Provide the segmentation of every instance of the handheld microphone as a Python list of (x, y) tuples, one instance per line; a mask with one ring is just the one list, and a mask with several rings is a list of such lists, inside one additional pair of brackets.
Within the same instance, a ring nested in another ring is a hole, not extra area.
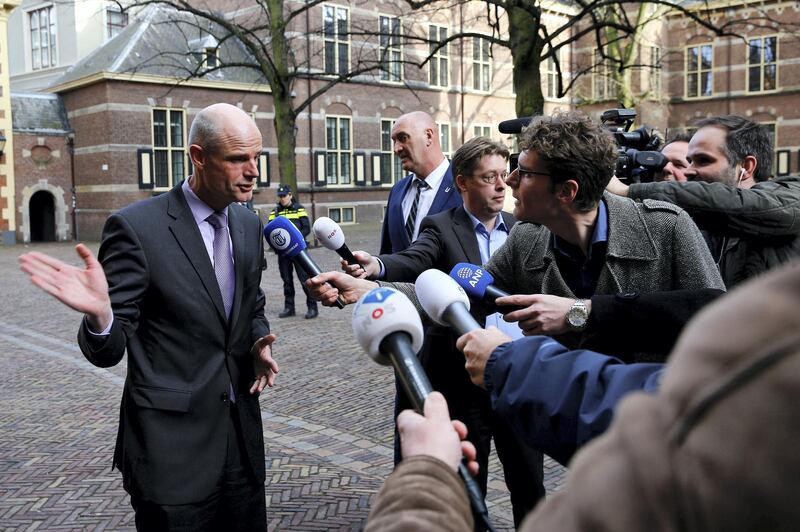
[[(318, 266), (306, 251), (307, 246), (302, 235), (295, 225), (284, 216), (278, 216), (268, 223), (264, 229), (264, 238), (273, 250), (280, 255), (290, 259), (311, 278), (322, 273)], [(345, 304), (340, 293), (337, 299), (337, 308), (344, 308)]]
[(494, 278), (489, 272), (482, 268), (468, 263), (458, 263), (452, 269), (449, 276), (459, 284), (464, 290), (470, 298), (486, 302), (493, 311), (504, 314), (525, 308), (524, 306), (512, 305), (497, 305), (494, 299), (511, 295), (493, 285)]
[(533, 117), (524, 117), (513, 119), (503, 121), (499, 123), (498, 128), (499, 132), (506, 134), (517, 134), (521, 133), (522, 129), (528, 125), (531, 121)]
[(346, 244), (344, 234), (338, 223), (328, 217), (320, 217), (313, 223), (313, 230), (316, 237), (324, 247), (336, 252), (351, 265), (358, 265), (358, 262), (349, 249)]
[(466, 293), (456, 282), (443, 272), (433, 269), (429, 269), (419, 275), (415, 283), (415, 290), (421, 306), (433, 321), (441, 325), (449, 326), (457, 331), (459, 336), (474, 330), (482, 328), (469, 312), (470, 304)]
[[(361, 297), (354, 308), (352, 322), (354, 335), (364, 351), (374, 360), (380, 364), (393, 366), (397, 376), (417, 412), (423, 415), (425, 398), (433, 391), (430, 383), (415, 353), (423, 346), (423, 330), (421, 320), (414, 306), (405, 295), (391, 288), (380, 287), (372, 290)], [(458, 471), (466, 488), (476, 520), (483, 522), (488, 530), (493, 530), (489, 521), (488, 511), (479, 486), (462, 461), (459, 465)]]

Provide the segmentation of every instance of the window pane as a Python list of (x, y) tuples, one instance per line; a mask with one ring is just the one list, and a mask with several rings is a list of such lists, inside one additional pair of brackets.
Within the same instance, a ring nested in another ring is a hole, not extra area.
[(326, 38), (333, 38), (335, 34), (334, 33), (334, 8), (327, 6), (324, 9), (324, 34)]
[(773, 90), (777, 87), (776, 80), (776, 68), (777, 68), (775, 64), (765, 65), (764, 74), (764, 90)]
[(340, 209), (329, 209), (328, 212), (329, 218), (331, 218), (334, 222), (339, 223), (341, 223)]
[(184, 170), (184, 152), (181, 150), (172, 150), (172, 174), (173, 182), (177, 183), (177, 182), (185, 177)]
[(701, 52), (702, 56), (701, 57), (701, 69), (708, 69), (712, 68), (712, 46), (703, 46)]
[(169, 186), (168, 152), (163, 150), (156, 150), (153, 155), (154, 157), (154, 179), (155, 187), (160, 188), (164, 188)]
[(761, 90), (761, 71), (760, 67), (748, 67), (748, 91), (757, 91)]
[(771, 37), (764, 40), (764, 62), (766, 63), (775, 62), (777, 58), (777, 37)]
[(336, 139), (336, 118), (326, 118), (326, 145), (328, 149), (337, 149), (338, 147)]
[(687, 73), (687, 96), (693, 97), (698, 96), (698, 75), (695, 73)]
[(348, 40), (349, 36), (348, 35), (347, 10), (339, 8), (341, 9), (337, 9), (337, 24), (338, 36), (340, 40)]
[(325, 73), (334, 73), (336, 64), (335, 59), (335, 42), (325, 41)]
[(343, 208), (342, 211), (342, 222), (353, 222), (354, 218), (353, 216), (354, 214), (354, 209), (352, 208)]
[(341, 75), (346, 75), (349, 71), (348, 51), (349, 45), (340, 43), (338, 46), (338, 73)]
[(347, 119), (340, 119), (340, 149), (345, 150), (350, 150), (350, 134), (349, 129), (350, 121)]
[(183, 113), (179, 111), (170, 111), (170, 121), (171, 147), (184, 147), (183, 136)]
[(430, 84), (434, 85), (438, 84), (438, 62), (436, 58), (432, 58), (430, 62)]
[(391, 164), (391, 154), (385, 153), (380, 154), (380, 175), (382, 183), (392, 183)]
[(698, 47), (693, 47), (688, 49), (687, 54), (687, 69), (691, 71), (696, 71), (698, 67)]
[(702, 96), (710, 96), (712, 93), (712, 72), (703, 72), (701, 79), (702, 87), (701, 85)]
[(166, 110), (153, 110), (153, 130), (154, 146), (159, 147), (166, 147), (167, 143)]
[(328, 184), (337, 184), (338, 179), (337, 158), (336, 154), (326, 154), (326, 178)]
[(349, 184), (351, 175), (351, 168), (350, 153), (341, 153), (340, 158), (340, 168), (341, 170), (340, 177), (341, 175), (340, 184)]
[(382, 121), (381, 126), (381, 151), (392, 151), (391, 130), (391, 122), (386, 121)]
[(751, 64), (759, 64), (761, 60), (761, 40), (759, 39), (749, 40), (749, 45), (748, 62)]
[(440, 86), (448, 86), (448, 60), (442, 57), (440, 64)]

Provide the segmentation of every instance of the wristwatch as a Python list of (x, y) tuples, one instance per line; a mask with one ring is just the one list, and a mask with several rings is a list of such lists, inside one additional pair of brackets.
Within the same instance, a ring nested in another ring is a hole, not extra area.
[(582, 331), (586, 326), (589, 315), (589, 310), (584, 300), (577, 299), (571, 306), (566, 315), (567, 323), (572, 331)]

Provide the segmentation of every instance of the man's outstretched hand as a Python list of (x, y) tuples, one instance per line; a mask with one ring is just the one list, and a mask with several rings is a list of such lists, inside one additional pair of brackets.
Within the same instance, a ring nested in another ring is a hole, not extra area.
[(95, 258), (91, 251), (83, 244), (77, 244), (76, 251), (84, 263), (84, 268), (76, 267), (39, 252), (28, 252), (19, 257), (20, 267), (30, 278), (33, 284), (71, 308), (86, 314), (89, 327), (95, 332), (100, 332), (106, 329), (113, 318), (106, 277), (101, 265)]

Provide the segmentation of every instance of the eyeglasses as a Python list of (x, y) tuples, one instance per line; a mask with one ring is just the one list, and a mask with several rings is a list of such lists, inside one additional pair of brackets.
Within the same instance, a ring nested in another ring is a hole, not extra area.
[(481, 180), (487, 184), (495, 184), (498, 178), (501, 178), (504, 182), (507, 181), (509, 174), (508, 172), (504, 172), (499, 174), (492, 173), (487, 175), (479, 176)]
[(518, 174), (520, 178), (528, 177), (532, 177), (536, 175), (551, 176), (550, 173), (539, 172), (525, 169), (521, 166), (517, 166)]

